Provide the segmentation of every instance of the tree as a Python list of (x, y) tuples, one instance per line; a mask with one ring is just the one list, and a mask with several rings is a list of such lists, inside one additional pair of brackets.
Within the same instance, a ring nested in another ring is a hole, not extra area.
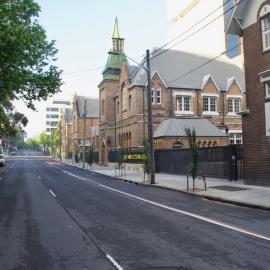
[(197, 176), (198, 166), (198, 147), (197, 142), (195, 129), (185, 128), (185, 130), (187, 137), (191, 153), (191, 157), (192, 161), (190, 171), (193, 181), (193, 189), (194, 191), (195, 187), (194, 183)]
[(47, 150), (48, 152), (49, 145), (50, 147), (50, 142), (46, 133), (47, 132), (44, 132), (40, 133), (39, 137), (39, 141), (42, 146), (44, 154)]
[(6, 102), (16, 99), (23, 100), (30, 109), (35, 109), (34, 101), (46, 100), (49, 97), (60, 91), (60, 87), (62, 83), (60, 77), (61, 72), (52, 63), (56, 60), (55, 56), (57, 52), (54, 41), (47, 41), (45, 30), (42, 27), (37, 20), (40, 10), (39, 5), (33, 0), (2, 0), (0, 3), (0, 94), (0, 135), (10, 130), (8, 112), (10, 112), (10, 108)]
[(48, 140), (49, 140), (51, 148), (51, 154), (60, 157), (60, 140), (61, 142), (60, 135), (60, 127), (58, 126), (57, 128), (52, 131), (50, 136)]

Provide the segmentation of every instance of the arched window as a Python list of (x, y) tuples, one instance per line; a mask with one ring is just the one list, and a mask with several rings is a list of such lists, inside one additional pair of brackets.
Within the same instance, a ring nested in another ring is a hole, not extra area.
[(211, 147), (212, 146), (212, 142), (210, 140), (208, 143), (208, 147)]
[(197, 141), (199, 142), (197, 144), (199, 149), (201, 146), (201, 141)]
[(203, 143), (203, 148), (205, 148), (207, 144), (207, 142), (205, 140)]
[(213, 147), (216, 147), (217, 146), (217, 142), (215, 141), (214, 140)]

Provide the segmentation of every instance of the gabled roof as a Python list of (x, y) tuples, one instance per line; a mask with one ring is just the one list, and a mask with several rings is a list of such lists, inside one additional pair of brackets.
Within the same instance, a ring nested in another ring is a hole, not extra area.
[(95, 118), (99, 117), (99, 99), (84, 97), (86, 96), (77, 96), (77, 103), (79, 115), (79, 117), (83, 117), (84, 115), (84, 103), (86, 99), (86, 117), (91, 117)]
[(199, 137), (225, 137), (227, 136), (224, 132), (217, 128), (214, 124), (210, 123), (207, 119), (199, 118), (173, 118), (165, 120), (156, 128), (156, 129), (154, 133), (154, 138), (165, 137), (186, 137), (185, 127), (186, 128), (195, 129), (196, 135)]
[[(202, 83), (204, 76), (209, 75), (214, 79), (219, 89), (225, 91), (227, 84), (227, 79), (231, 77), (235, 77), (242, 89), (245, 89), (244, 73), (243, 70), (236, 65), (220, 60), (213, 60), (207, 57), (176, 50), (169, 50), (163, 53), (159, 50), (156, 54), (152, 54), (150, 62), (151, 70), (157, 71), (160, 76), (167, 86), (171, 88), (197, 89), (201, 89)], [(142, 68), (138, 68), (138, 70), (130, 80), (131, 81), (130, 85), (136, 85), (145, 86), (147, 82), (147, 76), (146, 71)], [(161, 54), (156, 57), (154, 56), (157, 54)], [(198, 66), (202, 66), (195, 70)], [(192, 70), (193, 71), (188, 74), (187, 73)]]
[(212, 76), (209, 74), (205, 76), (204, 75), (201, 88), (202, 90), (210, 79), (211, 79), (214, 84), (219, 91), (220, 91), (220, 88), (219, 87)]
[(234, 81), (236, 83), (242, 92), (244, 92), (244, 91), (240, 85), (235, 77), (230, 77), (232, 78), (228, 78), (227, 83), (226, 91), (228, 91), (233, 83)]

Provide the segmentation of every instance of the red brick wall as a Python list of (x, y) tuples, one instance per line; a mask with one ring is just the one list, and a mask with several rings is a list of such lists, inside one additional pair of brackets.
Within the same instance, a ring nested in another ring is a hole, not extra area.
[[(247, 107), (250, 111), (249, 115), (243, 117), (244, 162), (244, 175), (246, 183), (251, 184), (266, 185), (270, 185), (270, 137), (265, 136), (265, 111), (264, 107), (265, 101), (265, 93), (264, 86), (260, 81), (260, 77), (257, 73), (270, 69), (270, 51), (263, 53), (262, 45), (261, 24), (259, 17), (256, 23), (250, 26), (243, 31), (244, 49), (246, 81), (246, 89), (247, 93), (246, 97)], [(263, 5), (266, 3), (270, 4), (270, 0), (267, 0)]]

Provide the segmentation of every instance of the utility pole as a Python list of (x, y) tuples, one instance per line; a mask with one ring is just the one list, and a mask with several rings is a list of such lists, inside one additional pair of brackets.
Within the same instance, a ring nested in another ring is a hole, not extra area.
[(151, 169), (150, 167), (151, 173), (151, 184), (155, 184), (155, 172), (154, 159), (153, 140), (153, 136), (152, 117), (152, 94), (151, 83), (150, 64), (150, 55), (149, 50), (146, 50), (146, 54), (147, 70), (146, 68), (147, 74), (147, 78), (148, 82), (147, 87), (147, 97), (148, 117), (148, 135), (149, 151), (150, 163)]
[(84, 120), (83, 135), (83, 162), (82, 167), (85, 168), (85, 145), (86, 129), (86, 113), (87, 101), (85, 98), (84, 103), (84, 115), (83, 113)]

